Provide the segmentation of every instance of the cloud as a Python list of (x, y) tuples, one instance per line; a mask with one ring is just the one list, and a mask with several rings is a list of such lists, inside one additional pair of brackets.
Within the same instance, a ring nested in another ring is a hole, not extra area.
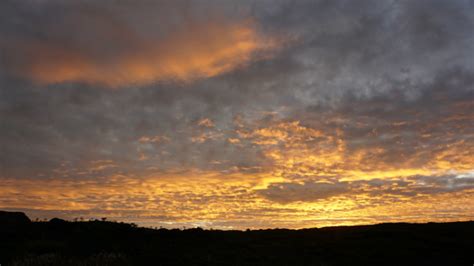
[(313, 182), (309, 181), (304, 183), (276, 182), (272, 183), (265, 189), (255, 189), (256, 185), (268, 178), (264, 175), (234, 173), (230, 174), (200, 171), (181, 171), (165, 173), (160, 172), (144, 177), (121, 175), (104, 175), (82, 178), (60, 178), (24, 179), (2, 178), (2, 186), (0, 190), (0, 207), (25, 211), (33, 217), (49, 217), (58, 216), (71, 219), (75, 217), (93, 218), (106, 217), (113, 219), (138, 222), (143, 225), (174, 227), (194, 225), (198, 223), (208, 227), (234, 229), (280, 227), (298, 228), (318, 225), (351, 224), (396, 221), (420, 221), (472, 219), (474, 185), (472, 175), (426, 176), (413, 176), (402, 178), (380, 178), (367, 181)]
[(257, 193), (271, 201), (285, 204), (298, 201), (303, 202), (314, 202), (320, 200), (326, 200), (336, 196), (352, 198), (358, 196), (372, 197), (374, 202), (378, 201), (377, 197), (383, 197), (387, 198), (392, 196), (411, 199), (427, 195), (432, 196), (444, 193), (452, 193), (466, 191), (472, 191), (474, 188), (474, 179), (472, 175), (440, 175), (424, 176), (418, 175), (394, 178), (390, 177), (381, 177), (369, 180), (322, 182), (309, 181), (302, 183), (290, 183), (286, 182), (278, 183), (271, 183), (267, 188), (258, 190)]
[[(259, 30), (257, 23), (252, 18), (230, 19), (212, 14), (206, 18), (191, 16), (184, 22), (164, 28), (152, 29), (156, 20), (146, 19), (140, 20), (145, 24), (136, 29), (133, 24), (139, 18), (133, 17), (128, 19), (108, 8), (86, 2), (82, 5), (78, 4), (39, 2), (30, 4), (41, 10), (52, 8), (67, 14), (58, 16), (58, 21), (50, 21), (45, 17), (35, 29), (39, 34), (2, 34), (3, 41), (0, 46), (6, 56), (6, 66), (10, 74), (28, 79), (43, 85), (72, 82), (76, 82), (111, 87), (139, 86), (168, 81), (189, 82), (197, 79), (211, 77), (228, 72), (269, 56), (279, 45), (277, 39), (271, 36), (267, 36)], [(21, 17), (23, 23), (35, 23), (35, 17), (31, 18)], [(164, 22), (171, 24), (171, 18), (164, 16)], [(21, 9), (24, 5), (18, 4), (16, 8)], [(145, 8), (137, 5), (136, 9)]]
[[(163, 220), (180, 225), (199, 221), (211, 226), (311, 226), (386, 221), (415, 221), (472, 219), (473, 196), (469, 179), (455, 179), (473, 170), (474, 145), (473, 42), (474, 13), (472, 4), (467, 1), (325, 1), (155, 1), (24, 1), (0, 0), (0, 177), (4, 193), (0, 193), (0, 205), (53, 213), (67, 207), (76, 208), (73, 215), (104, 212), (124, 220), (140, 216), (149, 223), (153, 217), (166, 216)], [(124, 87), (118, 90), (97, 89), (104, 87)]]
[(273, 183), (265, 189), (258, 191), (260, 195), (272, 201), (281, 203), (285, 203), (297, 201), (315, 201), (319, 199), (324, 199), (343, 194), (349, 191), (348, 188), (347, 183), (343, 182), (339, 183), (308, 182), (308, 183), (299, 184), (297, 183)]
[(213, 121), (207, 118), (203, 118), (205, 119), (202, 119), (198, 121), (198, 125), (204, 127), (211, 128), (215, 127), (215, 125)]

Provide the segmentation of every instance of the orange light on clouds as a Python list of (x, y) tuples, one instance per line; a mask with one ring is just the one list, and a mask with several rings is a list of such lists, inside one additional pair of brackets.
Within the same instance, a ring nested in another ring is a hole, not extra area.
[[(167, 172), (156, 171), (148, 174), (124, 175), (120, 174), (102, 175), (92, 178), (86, 177), (118, 166), (111, 160), (94, 161), (88, 167), (83, 178), (75, 179), (70, 178), (24, 179), (1, 178), (0, 203), (1, 208), (29, 209), (41, 213), (71, 212), (67, 218), (72, 218), (78, 214), (92, 217), (107, 216), (112, 219), (123, 220), (132, 219), (142, 225), (165, 226), (200, 226), (233, 229), (280, 227), (298, 228), (315, 226), (344, 225), (398, 221), (414, 222), (467, 220), (472, 218), (474, 191), (471, 186), (472, 168), (466, 163), (473, 160), (469, 153), (462, 154), (456, 145), (451, 145), (442, 152), (436, 153), (423, 165), (417, 166), (410, 163), (395, 165), (380, 159), (386, 150), (379, 147), (368, 148), (349, 153), (347, 140), (339, 130), (317, 129), (303, 125), (297, 121), (285, 121), (255, 128), (239, 129), (235, 138), (226, 139), (230, 145), (243, 145), (250, 143), (262, 149), (262, 155), (272, 162), (260, 166), (259, 171), (251, 172), (235, 167), (223, 171), (182, 168)], [(216, 127), (206, 127), (207, 135), (198, 136), (192, 142), (194, 146), (217, 138)], [(164, 136), (144, 136), (138, 139), (139, 144), (172, 141)], [(203, 119), (196, 123), (197, 127), (215, 125), (209, 120)], [(449, 161), (444, 154), (459, 154), (455, 162)], [(449, 209), (449, 215), (439, 215)]]
[[(231, 23), (220, 23), (216, 21), (203, 23), (197, 23), (170, 33), (161, 38), (144, 40), (132, 34), (127, 37), (131, 48), (123, 51), (118, 51), (114, 54), (102, 57), (93, 53), (84, 52), (81, 48), (77, 49), (52, 42), (39, 41), (24, 45), (20, 45), (18, 49), (29, 55), (23, 68), (19, 70), (20, 75), (24, 75), (41, 84), (50, 84), (68, 82), (78, 82), (90, 84), (97, 84), (109, 87), (118, 87), (130, 85), (143, 85), (166, 80), (175, 80), (183, 82), (187, 82), (198, 79), (211, 77), (234, 70), (249, 63), (269, 56), (278, 46), (278, 41), (259, 32), (255, 24), (250, 20)], [(110, 40), (113, 47), (114, 40)]]

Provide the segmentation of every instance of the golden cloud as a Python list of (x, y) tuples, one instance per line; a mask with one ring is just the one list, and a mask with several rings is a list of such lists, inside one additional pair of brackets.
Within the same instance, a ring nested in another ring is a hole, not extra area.
[[(40, 84), (50, 84), (68, 82), (78, 82), (90, 84), (97, 84), (109, 87), (118, 87), (130, 85), (144, 85), (162, 81), (174, 80), (185, 82), (216, 76), (244, 66), (254, 61), (268, 57), (279, 45), (277, 39), (261, 34), (252, 20), (246, 20), (232, 23), (215, 21), (196, 23), (188, 27), (183, 27), (158, 38), (143, 39), (132, 32), (124, 31), (120, 33), (120, 38), (110, 35), (110, 44), (112, 51), (116, 42), (120, 42), (117, 46), (128, 48), (113, 52), (103, 51), (104, 56), (98, 51), (90, 52), (95, 48), (84, 47), (77, 45), (66, 45), (49, 40), (30, 40), (26, 42), (13, 43), (14, 49), (21, 59), (14, 67), (16, 74), (29, 78)], [(94, 46), (93, 39), (90, 46)]]
[[(318, 226), (360, 224), (397, 221), (415, 222), (469, 220), (473, 218), (474, 204), (474, 175), (472, 169), (472, 147), (461, 141), (452, 143), (441, 149), (436, 148), (423, 151), (427, 158), (422, 165), (407, 158), (396, 164), (384, 158), (391, 149), (382, 145), (365, 146), (359, 149), (351, 149), (347, 132), (334, 128), (304, 124), (297, 121), (275, 121), (268, 124), (254, 127), (241, 123), (230, 139), (221, 131), (207, 131), (191, 140), (197, 144), (218, 138), (226, 140), (234, 146), (250, 145), (260, 150), (270, 163), (261, 165), (258, 172), (243, 171), (238, 166), (223, 170), (193, 169), (182, 167), (173, 171), (156, 171), (146, 174), (110, 174), (106, 171), (117, 168), (117, 163), (109, 160), (94, 161), (87, 165), (82, 178), (68, 178), (79, 174), (56, 171), (57, 177), (34, 179), (0, 178), (0, 208), (27, 209), (37, 213), (72, 212), (74, 216), (97, 217), (107, 216), (112, 219), (133, 221), (145, 225), (176, 227), (181, 226), (200, 226), (231, 229), (278, 227), (296, 228)], [(142, 136), (136, 145), (145, 145), (162, 141), (162, 136)], [(202, 128), (199, 122), (194, 126)], [(211, 164), (221, 164), (218, 160)]]
[[(361, 183), (357, 191), (350, 187), (343, 193), (329, 192), (332, 188), (328, 185), (322, 188), (323, 195), (314, 194), (314, 185), (305, 190), (284, 190), (288, 185), (283, 184), (283, 196), (292, 197), (291, 193), (299, 193), (298, 196), (317, 197), (318, 201), (291, 201), (285, 204), (270, 200), (263, 199), (258, 193), (262, 183), (271, 180), (271, 175), (250, 175), (239, 173), (227, 174), (205, 171), (182, 171), (176, 173), (152, 175), (143, 177), (115, 175), (91, 179), (16, 179), (2, 178), (2, 187), (0, 187), (0, 207), (31, 210), (37, 213), (60, 212), (64, 214), (70, 212), (86, 218), (107, 216), (111, 219), (127, 220), (133, 217), (133, 221), (144, 224), (173, 227), (182, 225), (191, 226), (197, 223), (216, 228), (232, 228), (237, 229), (271, 227), (284, 227), (299, 228), (303, 227), (371, 223), (389, 221), (449, 221), (472, 218), (474, 189), (462, 190), (454, 190), (449, 193), (434, 193), (418, 196), (409, 195), (411, 184), (408, 188), (395, 184), (404, 180), (394, 179), (393, 183), (383, 182), (388, 187), (382, 189), (391, 193), (379, 193), (380, 188), (375, 185), (368, 186), (369, 190), (365, 191), (365, 183)], [(450, 215), (438, 216), (443, 210), (450, 210)], [(273, 189), (277, 188), (278, 183), (274, 183)], [(451, 206), (459, 206), (455, 210)], [(426, 189), (417, 185), (421, 190)], [(391, 207), (385, 208), (388, 203)], [(296, 189), (305, 187), (297, 186)]]

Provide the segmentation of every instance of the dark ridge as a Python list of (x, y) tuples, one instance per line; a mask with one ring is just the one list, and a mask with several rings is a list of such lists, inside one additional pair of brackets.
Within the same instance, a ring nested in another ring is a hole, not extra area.
[(14, 230), (14, 228), (17, 228), (22, 227), (27, 225), (32, 222), (31, 221), (23, 212), (14, 212), (0, 211), (0, 233), (3, 231), (10, 230)]
[[(472, 265), (474, 261), (474, 222), (459, 222), (416, 224), (400, 223), (303, 229), (299, 230), (279, 229), (236, 231), (206, 230), (195, 228), (183, 230), (177, 229), (152, 229), (138, 227), (134, 224), (111, 222), (104, 220), (71, 222), (55, 218), (47, 222), (27, 222), (21, 218), (23, 225), (2, 233), (0, 239), (0, 265), (7, 265), (180, 265), (369, 265)], [(4, 228), (4, 221), (12, 220), (1, 218), (0, 227)], [(2, 212), (5, 217), (23, 217), (17, 214), (11, 216)]]
[(31, 221), (25, 213), (21, 212), (16, 212), (0, 211), (0, 222), (1, 224), (10, 223), (27, 223), (31, 222)]

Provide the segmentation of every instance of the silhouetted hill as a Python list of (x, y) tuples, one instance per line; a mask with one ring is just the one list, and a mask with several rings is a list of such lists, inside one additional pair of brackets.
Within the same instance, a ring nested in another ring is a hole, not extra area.
[(281, 229), (265, 230), (229, 231), (195, 229), (177, 230), (139, 228), (131, 224), (100, 221), (78, 222), (69, 222), (59, 219), (54, 219), (49, 222), (29, 222), (15, 229), (3, 232), (0, 239), (0, 262), (1, 266), (12, 265), (274, 265), (470, 265), (474, 264), (474, 222), (463, 222), (416, 224), (399, 223), (343, 227), (335, 227), (294, 230)]
[(14, 212), (0, 211), (0, 225), (4, 225), (2, 226), (9, 225), (7, 226), (14, 225), (20, 225), (26, 224), (31, 222), (29, 218), (22, 212)]

